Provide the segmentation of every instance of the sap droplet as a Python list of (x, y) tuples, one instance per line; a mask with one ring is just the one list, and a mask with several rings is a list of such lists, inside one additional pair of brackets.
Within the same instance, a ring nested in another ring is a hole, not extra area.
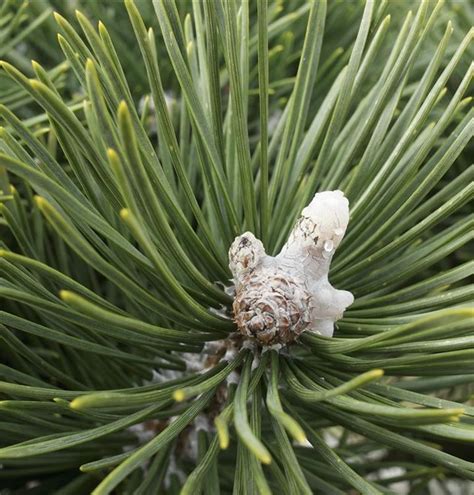
[(335, 235), (340, 236), (344, 234), (344, 229), (340, 228), (336, 228), (334, 231), (334, 233)]
[(333, 250), (334, 246), (334, 244), (332, 240), (325, 240), (323, 246), (324, 251), (329, 252), (330, 252)]

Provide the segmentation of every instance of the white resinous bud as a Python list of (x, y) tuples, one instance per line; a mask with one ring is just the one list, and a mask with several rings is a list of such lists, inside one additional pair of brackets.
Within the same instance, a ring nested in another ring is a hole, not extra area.
[(286, 345), (294, 342), (303, 331), (311, 331), (326, 336), (333, 336), (334, 322), (342, 317), (344, 310), (355, 300), (350, 292), (333, 288), (327, 279), (332, 258), (345, 233), (349, 219), (349, 204), (342, 191), (327, 191), (316, 194), (311, 202), (302, 212), (280, 253), (274, 257), (267, 255), (262, 242), (248, 231), (235, 239), (229, 250), (229, 263), (235, 286), (235, 297), (233, 306), (234, 318), (240, 331), (243, 335), (265, 347)]

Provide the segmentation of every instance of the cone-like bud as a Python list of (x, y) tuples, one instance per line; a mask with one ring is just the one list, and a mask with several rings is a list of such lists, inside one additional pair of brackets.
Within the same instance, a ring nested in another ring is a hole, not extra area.
[(316, 194), (312, 201), (303, 211), (281, 252), (275, 258), (266, 254), (262, 243), (249, 231), (236, 238), (229, 251), (229, 265), (234, 277), (235, 297), (233, 308), (235, 320), (241, 333), (267, 347), (277, 347), (294, 342), (302, 332), (307, 330), (332, 337), (335, 321), (341, 318), (344, 311), (354, 300), (350, 292), (334, 289), (327, 279), (332, 258), (345, 233), (349, 219), (349, 203), (341, 191), (329, 191)]

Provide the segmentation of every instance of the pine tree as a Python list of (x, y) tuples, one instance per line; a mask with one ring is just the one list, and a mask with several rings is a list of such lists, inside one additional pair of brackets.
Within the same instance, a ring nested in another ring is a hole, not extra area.
[[(474, 357), (472, 262), (468, 243), (473, 237), (472, 105), (472, 10), (468, 3), (416, 1), (411, 3), (375, 2), (233, 0), (82, 2), (74, 15), (67, 2), (5, 0), (0, 11), (0, 183), (0, 494), (7, 494), (294, 494), (391, 493), (399, 487), (406, 493), (428, 493), (453, 481), (472, 487)], [(320, 263), (334, 288), (352, 293), (355, 301), (343, 312), (319, 285), (306, 295), (308, 273), (304, 261), (282, 277), (273, 258), (306, 224), (313, 217)], [(321, 225), (344, 214), (331, 204), (296, 221), (318, 192), (342, 190), (349, 202), (349, 224), (336, 244), (323, 243)], [(272, 300), (271, 309), (256, 306), (256, 293)], [(321, 325), (323, 300), (333, 316)]]

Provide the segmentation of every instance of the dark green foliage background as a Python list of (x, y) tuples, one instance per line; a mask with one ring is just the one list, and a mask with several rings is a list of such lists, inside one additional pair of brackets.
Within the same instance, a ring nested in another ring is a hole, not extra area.
[[(119, 494), (388, 493), (449, 493), (453, 485), (469, 494), (474, 478), (474, 355), (472, 261), (473, 214), (472, 6), (466, 1), (268, 1), (121, 1), (5, 0), (0, 5), (0, 169), (0, 494)], [(189, 365), (233, 331), (227, 250), (234, 237), (249, 229), (263, 240), (268, 252), (278, 252), (299, 213), (318, 190), (343, 189), (351, 203), (351, 221), (329, 276), (335, 287), (352, 291), (356, 300), (337, 324), (334, 339), (305, 334), (298, 344), (279, 353), (242, 350), (197, 374)], [(197, 416), (209, 418), (208, 430), (193, 422)], [(231, 372), (238, 372), (237, 385), (225, 381)]]

